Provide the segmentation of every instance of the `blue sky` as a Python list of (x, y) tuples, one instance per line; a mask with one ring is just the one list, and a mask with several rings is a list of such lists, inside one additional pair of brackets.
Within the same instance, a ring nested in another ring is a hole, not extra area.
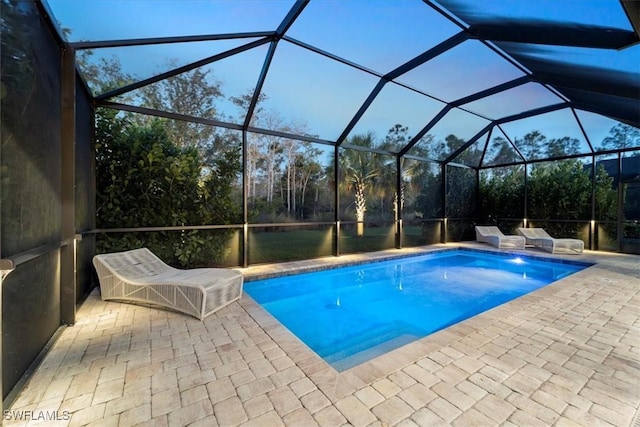
[[(459, 30), (455, 25), (419, 0), (312, 0), (288, 32), (288, 36), (350, 60), (377, 73), (385, 73), (455, 34)], [(71, 29), (71, 41), (120, 39), (263, 31), (275, 30), (294, 2), (290, 0), (47, 0), (61, 26)], [(377, 82), (377, 78), (283, 41), (278, 46), (264, 89), (268, 96), (267, 106), (285, 118), (285, 122), (306, 123), (307, 132), (331, 140), (336, 139)], [(398, 82), (427, 93), (445, 101), (451, 101), (523, 74), (476, 41), (468, 41), (399, 78)], [(482, 12), (510, 18), (525, 16), (562, 21), (570, 17), (574, 22), (631, 29), (619, 2), (610, 0), (484, 0)], [(382, 138), (388, 129), (398, 122), (409, 126), (411, 135), (417, 133), (444, 104), (390, 82), (353, 131), (372, 131)], [(111, 49), (95, 54), (118, 57), (127, 71), (145, 78), (164, 70), (168, 59), (176, 60), (179, 65), (207, 57), (248, 41), (248, 40)], [(210, 66), (226, 96), (237, 96), (254, 86), (266, 51), (263, 47)], [(556, 102), (557, 98), (544, 89), (530, 85), (513, 92), (514, 96), (500, 96), (475, 104), (475, 111), (491, 117)], [(600, 66), (613, 65), (627, 71), (638, 70), (639, 51), (637, 46), (621, 53), (574, 49), (549, 48), (548, 52), (576, 62)], [(448, 133), (471, 136), (484, 126), (484, 120), (456, 111), (435, 130), (442, 139)], [(521, 137), (535, 125), (551, 136), (564, 132), (575, 132), (575, 123), (558, 122), (556, 114), (511, 126), (515, 137)], [(595, 135), (605, 135), (611, 122), (586, 114)], [(233, 110), (228, 102), (221, 108), (231, 114)], [(457, 0), (460, 7), (476, 0)]]
[(58, 21), (74, 30), (70, 40), (104, 40), (205, 34), (228, 33), (271, 30), (281, 22), (293, 3), (287, 0), (255, 1), (213, 0), (47, 0)]

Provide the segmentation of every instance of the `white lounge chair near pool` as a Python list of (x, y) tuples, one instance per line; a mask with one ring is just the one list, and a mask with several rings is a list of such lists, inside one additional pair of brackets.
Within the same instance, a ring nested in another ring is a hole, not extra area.
[(170, 267), (147, 248), (141, 248), (124, 252), (96, 255), (93, 259), (100, 283), (101, 296), (103, 300), (117, 300), (128, 302), (158, 305), (193, 316), (201, 320), (221, 308), (242, 297), (243, 275), (237, 271), (221, 268), (205, 268), (182, 270)]
[(514, 235), (504, 235), (498, 227), (494, 226), (475, 226), (476, 236), (476, 240), (479, 242), (490, 244), (500, 249), (506, 248), (517, 249), (524, 249), (525, 243), (525, 237)]
[(582, 254), (584, 247), (584, 243), (581, 239), (565, 238), (554, 238), (547, 233), (543, 228), (518, 228), (517, 233), (526, 238), (526, 244), (539, 248), (552, 253), (561, 253)]

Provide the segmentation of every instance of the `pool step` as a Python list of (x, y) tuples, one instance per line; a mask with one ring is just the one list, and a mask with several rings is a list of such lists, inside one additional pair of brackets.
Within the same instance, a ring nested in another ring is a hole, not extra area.
[[(317, 352), (330, 364), (338, 371), (343, 371), (394, 349), (402, 346), (418, 339), (422, 336), (421, 332), (416, 330), (401, 322), (394, 322), (390, 324), (382, 325), (367, 332), (328, 346)], [(332, 348), (340, 348), (341, 350), (328, 354), (324, 354)]]

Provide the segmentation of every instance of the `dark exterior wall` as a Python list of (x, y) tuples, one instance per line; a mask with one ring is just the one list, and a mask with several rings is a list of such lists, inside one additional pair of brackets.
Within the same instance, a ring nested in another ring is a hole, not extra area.
[(61, 91), (60, 87), (61, 71), (60, 47), (48, 24), (40, 14), (36, 3), (14, 0), (1, 2), (2, 28), (1, 71), (2, 79), (1, 120), (2, 142), (0, 150), (0, 257), (16, 260), (17, 268), (3, 281), (2, 316), (2, 393), (4, 399), (22, 377), (60, 325), (60, 268), (59, 263), (61, 240)]
[[(93, 135), (94, 111), (89, 93), (81, 80), (77, 78), (76, 87), (76, 116), (75, 121), (76, 125), (75, 174), (75, 197), (76, 201), (75, 208), (76, 221), (74, 226), (78, 234), (95, 229), (95, 152), (92, 135)], [(77, 247), (76, 258), (76, 303), (82, 302), (98, 281), (91, 263), (95, 250), (95, 234), (85, 234), (82, 239), (76, 242)]]
[(16, 270), (9, 275), (3, 286), (3, 373), (3, 399), (12, 390), (56, 331), (60, 325), (59, 264), (59, 251), (54, 251), (20, 265)]

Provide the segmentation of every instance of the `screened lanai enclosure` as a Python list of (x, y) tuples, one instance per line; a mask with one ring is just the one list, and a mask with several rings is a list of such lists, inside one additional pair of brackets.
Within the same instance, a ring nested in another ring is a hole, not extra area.
[(74, 324), (75, 310), (95, 285), (92, 255), (147, 246), (175, 267), (235, 267), (474, 239), (474, 225), (497, 225), (507, 234), (519, 227), (543, 227), (553, 235), (582, 239), (590, 250), (640, 253), (640, 5), (632, 0), (549, 1), (503, 0), (285, 1), (33, 1), (2, 0), (2, 131), (1, 162), (2, 390), (4, 403), (11, 401), (63, 325)]

